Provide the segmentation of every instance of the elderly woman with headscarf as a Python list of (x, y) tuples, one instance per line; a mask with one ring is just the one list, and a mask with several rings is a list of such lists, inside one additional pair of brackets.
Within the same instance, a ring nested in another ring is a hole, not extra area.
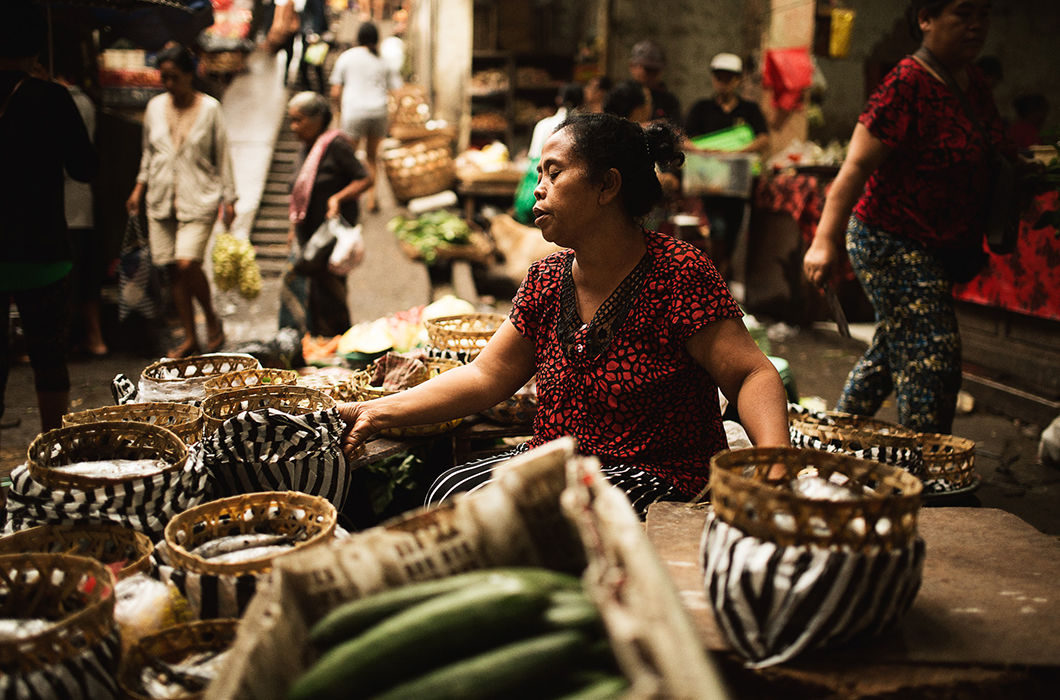
[(333, 116), (327, 98), (314, 92), (301, 92), (291, 98), (287, 107), (291, 131), (303, 144), (302, 161), (292, 185), (289, 211), (290, 225), (289, 241), (298, 243), (292, 247), (291, 263), (284, 275), (280, 314), (280, 327), (292, 327), (313, 335), (332, 336), (345, 332), (350, 325), (345, 278), (325, 269), (307, 274), (298, 273), (294, 265), (299, 252), (321, 225), (327, 221), (341, 216), (348, 224), (356, 224), (359, 217), (358, 197), (373, 184), (373, 178), (356, 157), (353, 147), (341, 130), (328, 128)]

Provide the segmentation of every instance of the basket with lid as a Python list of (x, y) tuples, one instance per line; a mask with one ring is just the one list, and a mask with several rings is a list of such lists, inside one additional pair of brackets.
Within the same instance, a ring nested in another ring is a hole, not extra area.
[[(705, 588), (717, 622), (734, 648), (759, 667), (785, 662), (809, 649), (835, 645), (851, 639), (876, 635), (899, 619), (911, 606), (920, 585), (925, 550), (916, 528), (922, 486), (918, 478), (894, 466), (837, 453), (797, 448), (749, 448), (721, 452), (711, 459), (711, 506), (701, 541)], [(770, 603), (782, 597), (786, 602), (782, 609)], [(805, 610), (805, 614), (794, 616), (784, 611)]]
[(204, 435), (210, 435), (226, 420), (242, 412), (270, 408), (294, 415), (299, 415), (334, 408), (336, 404), (335, 399), (320, 391), (302, 386), (290, 385), (263, 385), (254, 387), (222, 392), (208, 397), (202, 403), (204, 418)]
[(0, 554), (10, 554), (32, 552), (69, 554), (91, 558), (108, 567), (119, 581), (136, 573), (148, 572), (151, 566), (150, 557), (153, 550), (153, 543), (146, 535), (127, 527), (103, 523), (78, 522), (80, 523), (43, 525), (16, 532), (0, 539)]
[(109, 406), (63, 415), (63, 425), (68, 426), (99, 422), (124, 421), (147, 423), (164, 427), (174, 432), (189, 446), (200, 439), (202, 432), (203, 415), (200, 408), (190, 404), (171, 402), (148, 402)]
[(54, 489), (91, 489), (107, 486), (115, 487), (132, 482), (141, 481), (180, 470), (187, 459), (187, 446), (175, 433), (157, 425), (127, 421), (113, 421), (76, 425), (52, 430), (37, 436), (28, 448), (27, 469), (32, 480)]
[(114, 619), (114, 576), (104, 565), (89, 558), (62, 554), (25, 553), (0, 555), (0, 618), (13, 623), (0, 640), (0, 692), (21, 697), (28, 691), (32, 697), (63, 697), (82, 698), (113, 697), (117, 691), (115, 678), (120, 643)]
[(142, 402), (151, 401), (172, 401), (190, 403), (199, 402), (206, 396), (205, 383), (211, 377), (229, 372), (261, 368), (259, 361), (250, 355), (241, 354), (220, 353), (194, 356), (180, 359), (164, 359), (151, 364), (144, 368), (140, 376), (137, 400)]

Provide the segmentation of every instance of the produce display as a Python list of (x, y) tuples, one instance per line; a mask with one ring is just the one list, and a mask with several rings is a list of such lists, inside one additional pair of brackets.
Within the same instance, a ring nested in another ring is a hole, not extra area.
[(517, 691), (535, 697), (613, 697), (629, 685), (617, 669), (598, 611), (582, 590), (580, 581), (573, 576), (539, 568), (517, 567), (477, 571), (401, 587), (340, 605), (315, 623), (308, 635), (317, 659), (287, 691), (291, 700), (349, 697), (354, 692), (359, 696), (385, 698), (507, 698)]
[(394, 217), (388, 223), (388, 229), (397, 235), (398, 239), (415, 249), (425, 262), (430, 263), (436, 259), (438, 247), (470, 244), (471, 230), (466, 221), (454, 214), (443, 210), (424, 213), (418, 217), (412, 219), (401, 216)]

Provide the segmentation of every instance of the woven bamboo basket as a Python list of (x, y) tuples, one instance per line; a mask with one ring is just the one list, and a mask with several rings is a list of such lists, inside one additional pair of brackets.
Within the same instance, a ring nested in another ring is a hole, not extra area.
[(175, 433), (188, 445), (195, 444), (202, 436), (203, 413), (199, 407), (187, 404), (172, 402), (150, 402), (110, 406), (63, 415), (63, 425), (68, 426), (100, 422), (127, 421), (147, 423), (164, 427)]
[(538, 409), (538, 402), (536, 394), (530, 393), (518, 393), (491, 408), (481, 412), (481, 415), (491, 422), (504, 425), (527, 425), (533, 423)]
[[(475, 263), (485, 264), (491, 260), (494, 252), (494, 247), (491, 239), (477, 227), (477, 223), (469, 222), (470, 230), (467, 243), (457, 244), (444, 244), (434, 247), (434, 262), (453, 260), (464, 260)], [(399, 238), (398, 243), (403, 252), (412, 260), (424, 260), (423, 256), (419, 250), (408, 242)]]
[(439, 350), (449, 351), (469, 361), (473, 360), (484, 347), (506, 318), (503, 314), (493, 313), (475, 313), (441, 317), (425, 320), (424, 325), (427, 332), (430, 345)]
[[(231, 646), (235, 639), (239, 620), (222, 618), (175, 625), (141, 638), (123, 657), (118, 676), (119, 687), (127, 697), (136, 700), (149, 700), (155, 696), (148, 694), (142, 684), (141, 675), (144, 670), (159, 661), (170, 665), (177, 664), (192, 655), (204, 652), (223, 652)], [(203, 692), (196, 692), (174, 697), (189, 700), (203, 697)]]
[(329, 395), (338, 402), (347, 402), (357, 400), (362, 388), (368, 385), (368, 375), (364, 371), (356, 370), (348, 370), (348, 374), (340, 375), (330, 372), (324, 372), (297, 376), (296, 385), (317, 390)]
[[(151, 569), (150, 557), (154, 547), (152, 541), (144, 534), (126, 527), (108, 524), (77, 523), (67, 524), (43, 525), (16, 532), (0, 539), (0, 555), (33, 552), (74, 555), (91, 558), (113, 570), (118, 581), (136, 573), (147, 572)], [(115, 571), (117, 564), (124, 565)]]
[[(711, 459), (711, 500), (718, 517), (749, 535), (781, 545), (847, 546), (860, 551), (877, 545), (888, 549), (908, 546), (916, 535), (922, 485), (919, 479), (898, 468), (841, 454), (799, 448), (747, 448), (720, 452)], [(849, 485), (864, 493), (862, 497), (841, 501), (810, 499), (795, 495), (789, 483), (810, 468), (820, 477)], [(766, 475), (775, 465), (783, 465), (783, 478), (767, 480)]]
[(921, 447), (924, 465), (923, 479), (927, 490), (937, 493), (964, 488), (971, 486), (979, 479), (974, 469), (975, 442), (970, 439), (941, 434), (920, 434), (918, 439)]
[(145, 401), (167, 400), (192, 401), (200, 401), (205, 397), (204, 382), (211, 377), (229, 372), (261, 368), (260, 362), (251, 355), (219, 353), (195, 356), (181, 359), (165, 359), (148, 365), (141, 373), (139, 385), (139, 399)]
[(914, 449), (918, 446), (917, 433), (901, 426), (880, 420), (836, 412), (827, 414), (827, 422), (808, 415), (790, 416), (791, 424), (794, 429), (807, 436), (840, 446), (846, 451), (865, 449), (874, 446), (887, 446)]
[(450, 138), (443, 136), (434, 136), (411, 143), (384, 150), (381, 155), (383, 166), (395, 198), (403, 203), (411, 199), (436, 193), (449, 188), (455, 179), (455, 164), (452, 156)]
[(426, 128), (426, 124), (430, 119), (430, 110), (427, 90), (422, 86), (411, 84), (406, 84), (388, 93), (388, 123), (390, 124), (392, 134), (394, 126)]
[(214, 376), (206, 380), (204, 386), (207, 397), (226, 391), (250, 388), (257, 386), (288, 385), (294, 385), (299, 373), (293, 370), (262, 368), (236, 371)]
[(330, 538), (334, 533), (337, 520), (337, 509), (324, 498), (293, 491), (282, 491), (244, 494), (208, 502), (182, 512), (170, 520), (164, 532), (165, 543), (169, 549), (169, 558), (174, 567), (190, 572), (217, 575), (242, 575), (262, 573), (269, 571), (276, 555), (234, 563), (212, 562), (192, 552), (197, 546), (221, 537), (249, 534), (277, 534), (303, 538), (283, 554), (307, 547)]
[(38, 435), (28, 448), (28, 473), (35, 481), (54, 489), (90, 489), (121, 484), (140, 478), (136, 476), (108, 478), (65, 473), (54, 468), (81, 462), (115, 459), (160, 459), (168, 465), (161, 471), (168, 472), (182, 468), (187, 458), (187, 446), (175, 433), (161, 426), (128, 421), (114, 421), (92, 423), (61, 428)]
[(86, 557), (57, 554), (31, 553), (0, 555), (0, 618), (28, 620), (33, 619), (46, 619), (56, 623), (40, 633), (18, 640), (0, 640), (0, 671), (6, 674), (27, 673), (77, 656), (115, 633), (114, 610), (114, 576), (104, 565)]
[(269, 385), (227, 391), (207, 397), (202, 404), (204, 416), (204, 435), (209, 436), (226, 420), (242, 412), (271, 408), (293, 415), (297, 415), (334, 408), (336, 404), (333, 398), (322, 392), (301, 386)]
[[(380, 431), (381, 436), (394, 438), (431, 436), (447, 432), (459, 426), (463, 422), (464, 416), (444, 422), (397, 428), (390, 428)], [(428, 379), (432, 378), (445, 371), (461, 366), (463, 363), (456, 360), (441, 358), (431, 358), (426, 361), (428, 369)], [(380, 387), (365, 385), (360, 391), (359, 400), (364, 401), (379, 398), (393, 394), (398, 392)]]

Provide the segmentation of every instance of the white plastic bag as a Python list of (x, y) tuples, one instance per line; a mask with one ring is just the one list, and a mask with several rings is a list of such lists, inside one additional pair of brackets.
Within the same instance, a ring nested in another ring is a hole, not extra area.
[(335, 244), (329, 256), (328, 263), (329, 271), (336, 275), (345, 276), (360, 263), (364, 255), (364, 243), (361, 224), (350, 226), (343, 218), (339, 217), (328, 221), (336, 240)]

